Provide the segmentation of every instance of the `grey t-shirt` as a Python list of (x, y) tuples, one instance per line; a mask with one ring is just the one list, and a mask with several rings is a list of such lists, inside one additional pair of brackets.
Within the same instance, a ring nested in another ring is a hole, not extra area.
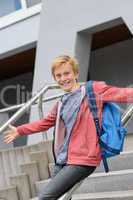
[(57, 164), (65, 164), (67, 159), (68, 144), (69, 144), (71, 134), (72, 130), (73, 127), (76, 120), (77, 115), (80, 108), (81, 100), (82, 100), (81, 95), (81, 88), (80, 88), (75, 91), (70, 93), (66, 93), (62, 98), (62, 106), (60, 112), (60, 116), (64, 123), (66, 132), (65, 134), (64, 143), (61, 147), (59, 151), (58, 155), (56, 159), (57, 160)]

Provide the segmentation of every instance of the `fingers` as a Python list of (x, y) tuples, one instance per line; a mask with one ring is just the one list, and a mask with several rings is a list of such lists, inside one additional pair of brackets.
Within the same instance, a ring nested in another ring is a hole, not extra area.
[(7, 126), (10, 128), (6, 131), (4, 133), (5, 137), (4, 135), (4, 142), (8, 144), (9, 143), (13, 141), (17, 136), (18, 135), (16, 129), (17, 128), (11, 125)]
[(11, 135), (6, 135), (4, 138), (4, 142), (8, 144), (8, 143), (12, 142), (15, 138)]
[(4, 132), (4, 137), (5, 139), (8, 135), (12, 135), (14, 133), (12, 131), (8, 130)]

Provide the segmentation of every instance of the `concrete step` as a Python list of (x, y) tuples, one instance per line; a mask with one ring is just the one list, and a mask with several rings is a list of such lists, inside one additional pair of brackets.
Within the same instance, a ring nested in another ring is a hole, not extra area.
[[(23, 151), (23, 149), (21, 148), (13, 148), (15, 149), (11, 149), (0, 151), (0, 164), (1, 168), (0, 179), (0, 187), (3, 187), (9, 185), (9, 176), (11, 175), (15, 175), (19, 173), (20, 173), (20, 169), (19, 165), (25, 162)], [(29, 158), (30, 160), (30, 157)]]
[(54, 176), (53, 175), (55, 163), (49, 163), (49, 169), (50, 177)]
[[(78, 194), (72, 195), (72, 200), (133, 200), (133, 190), (129, 190), (127, 191), (118, 191), (106, 192), (94, 193)], [(32, 198), (31, 200), (38, 200), (38, 197), (34, 197), (36, 198)]]
[(47, 184), (48, 184), (51, 179), (49, 177), (49, 179), (38, 181), (35, 183), (36, 187), (37, 194), (38, 193), (40, 193)]
[(41, 151), (36, 151), (38, 152), (34, 152), (30, 153), (31, 162), (32, 161), (34, 161), (38, 163), (39, 172), (39, 176), (41, 180), (48, 179), (50, 177), (48, 165), (48, 157), (47, 152)]
[[(133, 151), (125, 151), (127, 152), (123, 152), (119, 155), (114, 157), (109, 158), (108, 160), (108, 164), (110, 171), (117, 171), (127, 169), (132, 169), (133, 167)], [(96, 172), (101, 172), (103, 171), (104, 173), (104, 169), (102, 161), (101, 164), (96, 170)]]
[(72, 196), (72, 200), (132, 200), (133, 198), (133, 190), (130, 190), (126, 191), (116, 191), (108, 192), (94, 193), (78, 194)]
[[(52, 142), (50, 141), (46, 141), (48, 142), (41, 142), (37, 144), (33, 145), (27, 146), (18, 147), (4, 150), (0, 150), (0, 167), (1, 171), (0, 176), (0, 188), (3, 187), (5, 187), (9, 185), (9, 176), (11, 175), (15, 175), (20, 173), (20, 165), (26, 162), (30, 162), (30, 153), (32, 152), (41, 151), (39, 150), (44, 151), (45, 148), (45, 151), (50, 149), (52, 145)], [(46, 177), (46, 171), (49, 171), (44, 169), (45, 173), (43, 173), (42, 170), (40, 162), (39, 161), (39, 166), (41, 170), (41, 175), (42, 179), (49, 176), (48, 174)], [(48, 160), (47, 162), (49, 162), (49, 160), (52, 160), (52, 153), (49, 152), (48, 155), (49, 157), (46, 159)], [(46, 160), (45, 158), (44, 167), (44, 168), (46, 167)], [(43, 155), (43, 159), (44, 161), (44, 157)], [(49, 175), (49, 172), (48, 173)], [(45, 174), (45, 177), (44, 175)]]
[(40, 179), (39, 175), (39, 171), (37, 162), (33, 161), (29, 161), (31, 162), (25, 163), (20, 165), (21, 171), (21, 172), (26, 174), (28, 175), (30, 184), (31, 192), (32, 197), (35, 197), (36, 195), (35, 182), (39, 181)]
[(17, 188), (19, 199), (20, 200), (27, 200), (31, 198), (32, 197), (31, 192), (30, 183), (28, 175), (23, 173), (24, 174), (20, 174), (15, 176), (11, 176), (10, 179), (10, 183), (12, 186), (16, 186)]
[(2, 154), (0, 151), (0, 188), (4, 187), (5, 185), (6, 187), (7, 182), (6, 184), (5, 172), (3, 162)]
[[(97, 173), (93, 174), (84, 180), (80, 187), (76, 191), (76, 193), (80, 193), (97, 192), (115, 191), (119, 191), (132, 190), (133, 188), (133, 170), (131, 169), (129, 170), (125, 170), (117, 171), (106, 173)], [(50, 179), (48, 180), (44, 180), (37, 182), (36, 183), (36, 187), (38, 192), (39, 192), (43, 189)]]
[(48, 161), (49, 163), (54, 162), (53, 151), (52, 150), (53, 146), (52, 148), (53, 142), (54, 141), (48, 140), (50, 141), (45, 141), (38, 143), (38, 146), (41, 152), (42, 151), (48, 152)]
[(77, 189), (76, 193), (81, 193), (98, 192), (116, 191), (121, 191), (132, 190), (133, 188), (133, 170), (131, 169), (127, 170), (115, 171), (112, 172), (106, 173), (97, 173), (93, 174), (84, 180), (79, 189)]
[(10, 187), (7, 187), (0, 189), (0, 200), (20, 200), (18, 194), (17, 188), (14, 186)]

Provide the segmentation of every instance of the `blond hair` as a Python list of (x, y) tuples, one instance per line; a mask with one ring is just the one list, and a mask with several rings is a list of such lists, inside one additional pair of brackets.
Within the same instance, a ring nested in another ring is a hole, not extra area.
[(51, 71), (54, 78), (54, 73), (55, 69), (56, 69), (62, 65), (66, 64), (70, 64), (72, 67), (74, 73), (77, 74), (79, 71), (79, 66), (77, 65), (79, 65), (77, 60), (73, 57), (71, 57), (67, 55), (62, 55), (54, 59), (53, 64), (52, 62)]

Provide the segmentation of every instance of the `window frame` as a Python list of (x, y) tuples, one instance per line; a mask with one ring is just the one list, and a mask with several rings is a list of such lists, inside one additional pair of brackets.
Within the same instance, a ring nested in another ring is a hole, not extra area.
[[(28, 8), (26, 6), (26, 9), (24, 3), (22, 9), (15, 11), (9, 14), (2, 17), (1, 16), (0, 23), (0, 30), (1, 30), (9, 26), (25, 19), (29, 17), (31, 17), (35, 15), (40, 14), (42, 6), (42, 3), (40, 3), (38, 4)], [(21, 1), (25, 1), (26, 2), (25, 0), (21, 0)]]

